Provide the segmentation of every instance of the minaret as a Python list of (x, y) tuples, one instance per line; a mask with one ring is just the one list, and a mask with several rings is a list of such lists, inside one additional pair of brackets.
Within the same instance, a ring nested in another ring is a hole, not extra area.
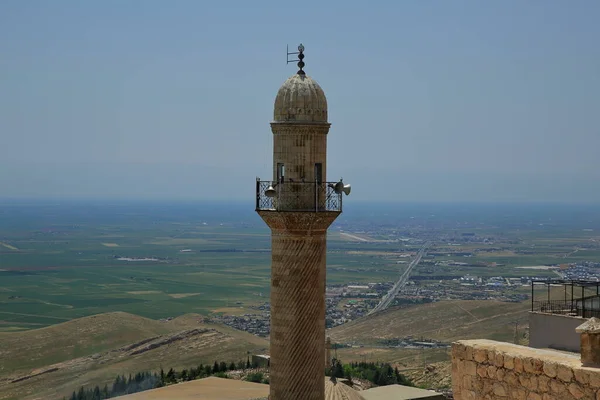
[(271, 125), (273, 136), (273, 181), (257, 180), (256, 210), (272, 231), (271, 318), (270, 354), (270, 400), (324, 400), (325, 309), (326, 245), (327, 229), (342, 211), (342, 193), (350, 194), (350, 186), (339, 182), (326, 182), (326, 163), (327, 135), (331, 124), (327, 120), (327, 100), (320, 86), (304, 72), (304, 48), (301, 44), (298, 48), (298, 72), (287, 80), (278, 91), (274, 108), (274, 119)]

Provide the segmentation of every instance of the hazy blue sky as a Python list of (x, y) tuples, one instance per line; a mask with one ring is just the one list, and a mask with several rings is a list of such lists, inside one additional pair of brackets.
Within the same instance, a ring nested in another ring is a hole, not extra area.
[(252, 204), (255, 176), (270, 178), (272, 136), (269, 125), (276, 90), (297, 68), (284, 62), (286, 45), (306, 44), (306, 72), (320, 83), (328, 96), (330, 121), (328, 177), (353, 183), (352, 198), (400, 201), (496, 200), (573, 200), (600, 201), (600, 2), (596, 0), (408, 1), (202, 1), (164, 0), (42, 1), (4, 0), (0, 2), (0, 197), (8, 197), (246, 198)]

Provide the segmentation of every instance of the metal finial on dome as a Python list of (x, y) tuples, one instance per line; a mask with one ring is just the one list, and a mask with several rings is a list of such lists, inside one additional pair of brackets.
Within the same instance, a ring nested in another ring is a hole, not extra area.
[(301, 42), (301, 44), (298, 46), (298, 50), (299, 52), (298, 57), (299, 61), (297, 65), (298, 65), (299, 69), (298, 74), (301, 75), (305, 75), (305, 71), (304, 73), (303, 68), (305, 65), (304, 61), (303, 63), (304, 56), (303, 51), (304, 53), (304, 47)]
[[(298, 64), (299, 70), (297, 73), (299, 75), (305, 75), (305, 73), (303, 70), (305, 63), (303, 62), (304, 56), (303, 51), (304, 53), (304, 47), (302, 43), (298, 46), (298, 52), (289, 52), (289, 48), (287, 51), (287, 63), (294, 62), (298, 61), (297, 66)], [(296, 55), (296, 53), (298, 58), (294, 60), (290, 60), (289, 57), (291, 55)]]

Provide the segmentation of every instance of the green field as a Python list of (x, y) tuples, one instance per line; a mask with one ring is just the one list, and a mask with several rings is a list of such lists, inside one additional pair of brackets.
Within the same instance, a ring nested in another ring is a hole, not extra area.
[[(46, 221), (35, 221), (24, 217), (6, 216), (0, 231), (0, 331), (38, 328), (84, 316), (113, 311), (122, 311), (154, 319), (172, 317), (188, 313), (210, 314), (221, 310), (247, 312), (249, 306), (268, 302), (270, 281), (270, 232), (255, 215), (252, 226), (236, 225), (225, 217), (226, 223), (186, 221), (170, 211), (158, 216), (129, 214), (104, 216), (84, 215), (71, 216), (68, 210), (61, 210), (62, 216), (43, 210), (38, 212)], [(330, 283), (345, 283), (351, 281), (392, 280), (398, 275), (398, 266), (386, 265), (385, 260), (367, 255), (347, 256), (346, 249), (358, 246), (331, 234), (328, 279)]]
[[(249, 307), (267, 302), (269, 298), (270, 272), (270, 231), (248, 205), (166, 204), (132, 204), (56, 203), (12, 204), (0, 204), (0, 331), (11, 331), (43, 327), (79, 317), (114, 311), (122, 311), (154, 319), (172, 317), (188, 313), (209, 314), (223, 312), (254, 312)], [(434, 278), (438, 275), (458, 278), (466, 274), (481, 276), (556, 276), (552, 272), (541, 270), (524, 270), (516, 267), (600, 260), (598, 213), (578, 211), (574, 218), (568, 208), (560, 214), (551, 210), (539, 215), (532, 209), (533, 217), (517, 207), (510, 218), (494, 208), (470, 210), (450, 208), (446, 211), (424, 207), (394, 206), (390, 209), (355, 208), (343, 214), (329, 231), (327, 278), (329, 284), (394, 281), (405, 267), (399, 253), (414, 253), (425, 240), (434, 240), (431, 249), (439, 255), (427, 258), (415, 269), (414, 274)], [(491, 243), (462, 243), (458, 246), (448, 244), (466, 232), (490, 239)], [(375, 240), (367, 242), (352, 239), (339, 233), (341, 229)], [(435, 266), (431, 264), (451, 260), (469, 263), (465, 266)], [(446, 253), (472, 251), (474, 256), (467, 258)], [(553, 217), (554, 225), (536, 223), (547, 219)], [(411, 237), (409, 242), (395, 241), (401, 237)], [(491, 267), (493, 262), (503, 265)]]

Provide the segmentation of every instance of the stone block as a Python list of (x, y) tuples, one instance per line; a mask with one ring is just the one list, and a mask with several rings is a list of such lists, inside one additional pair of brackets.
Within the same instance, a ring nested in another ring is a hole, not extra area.
[(477, 365), (475, 362), (471, 361), (465, 361), (464, 364), (464, 374), (471, 376), (476, 376), (477, 374)]
[(549, 390), (549, 386), (550, 378), (544, 375), (542, 375), (538, 377), (538, 391), (542, 393), (548, 392)]
[(583, 399), (585, 396), (584, 390), (582, 388), (579, 384), (572, 382), (574, 383), (569, 384), (568, 389), (569, 392), (575, 399), (580, 400), (578, 399)]
[(515, 372), (519, 373), (523, 372), (523, 361), (521, 358), (517, 357), (515, 357), (514, 360), (514, 368)]
[(480, 349), (476, 349), (473, 356), (475, 361), (478, 363), (483, 363), (487, 362), (487, 351), (485, 350)]
[(468, 375), (463, 375), (462, 378), (462, 387), (466, 389), (473, 389), (472, 376)]
[(557, 372), (557, 378), (561, 380), (568, 383), (569, 381), (570, 383), (573, 378), (573, 373), (572, 369), (567, 366), (562, 365), (558, 365)]
[(530, 393), (529, 394), (526, 399), (529, 400), (542, 400), (542, 396), (536, 393), (532, 393), (534, 392)]
[(504, 355), (504, 368), (510, 370), (512, 370), (514, 367), (514, 359), (512, 356), (508, 355)]
[(494, 365), (499, 368), (502, 368), (504, 364), (504, 358), (502, 353), (497, 353), (494, 360)]
[(473, 391), (467, 390), (469, 391), (465, 391), (462, 398), (456, 400), (479, 400), (477, 393)]
[(499, 381), (504, 381), (505, 374), (505, 370), (501, 368), (498, 368), (496, 372), (496, 379)]
[(596, 389), (600, 389), (600, 370), (595, 370), (594, 372), (590, 371), (589, 374), (589, 383), (591, 387)]
[(507, 397), (508, 396), (505, 384), (499, 383), (498, 382), (493, 384), (493, 392), (495, 396), (503, 397)]
[(533, 359), (528, 357), (528, 358), (523, 359), (523, 367), (524, 371), (530, 374), (536, 373), (535, 372), (534, 360)]
[(529, 383), (527, 387), (530, 390), (534, 391), (538, 391), (538, 378), (535, 376), (531, 376), (529, 379)]
[(483, 393), (484, 391), (484, 381), (478, 377), (471, 377), (471, 385), (470, 389), (476, 391), (480, 393)]
[(457, 342), (456, 342), (452, 344), (452, 355), (453, 359), (460, 360), (464, 360), (465, 358), (465, 352), (466, 348), (464, 344)]
[(557, 380), (551, 380), (549, 385), (552, 393), (560, 395), (566, 391), (565, 385), (561, 382)]
[(591, 334), (581, 333), (581, 356), (582, 364), (585, 366), (600, 368), (600, 334)]
[(510, 399), (513, 400), (526, 400), (527, 398), (527, 391), (522, 388), (512, 388), (510, 391)]
[(468, 361), (472, 361), (473, 359), (473, 352), (474, 352), (473, 348), (469, 346), (465, 348), (465, 360)]
[(478, 365), (477, 368), (477, 375), (481, 378), (486, 378), (487, 376), (487, 367), (484, 365)]
[(516, 374), (512, 371), (507, 371), (505, 374), (504, 381), (509, 385), (512, 387), (518, 386), (519, 384), (519, 380)]
[(579, 369), (574, 369), (574, 376), (576, 381), (581, 384), (585, 385), (589, 384), (589, 372), (585, 370), (581, 369), (577, 368)]
[(493, 391), (493, 384), (494, 382), (488, 379), (485, 379), (483, 383), (484, 383), (482, 391), (483, 394), (492, 393)]
[(533, 363), (534, 373), (538, 375), (542, 374), (543, 372), (543, 367), (544, 363), (543, 360), (539, 359), (540, 358), (535, 358), (534, 360), (533, 358)]
[(553, 362), (545, 362), (543, 366), (543, 371), (545, 375), (551, 378), (552, 378), (556, 377), (557, 373), (557, 364)]

